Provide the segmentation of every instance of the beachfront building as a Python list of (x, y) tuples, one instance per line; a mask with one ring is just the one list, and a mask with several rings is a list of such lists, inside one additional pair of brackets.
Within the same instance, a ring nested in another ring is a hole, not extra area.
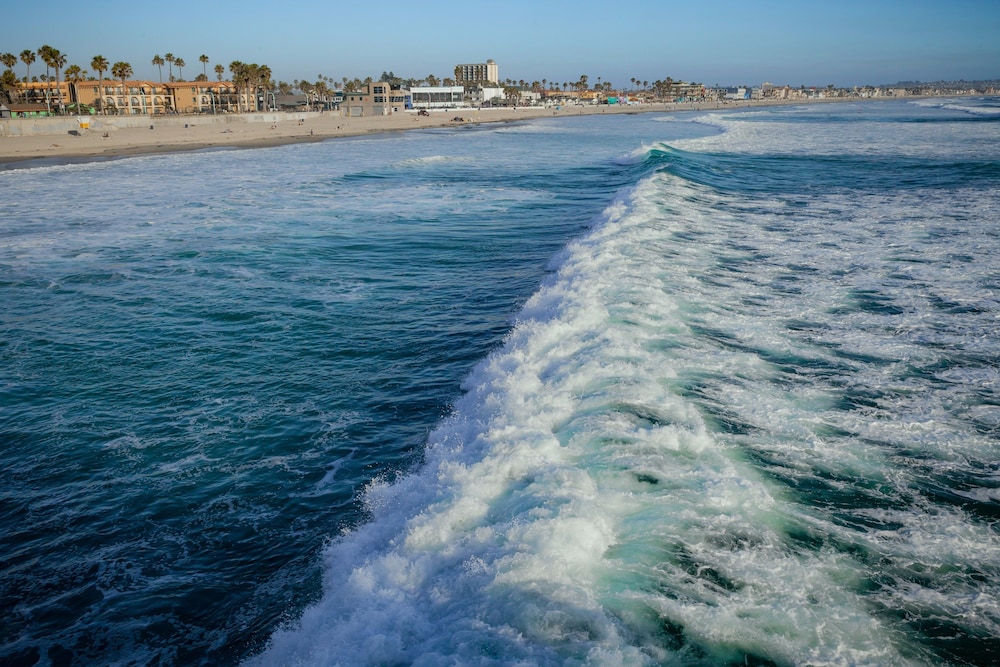
[(239, 109), (258, 108), (255, 101), (243, 91), (237, 91), (231, 82), (217, 82), (199, 81), (160, 83), (143, 80), (118, 80), (107, 78), (75, 82), (21, 82), (19, 86), (24, 107), (38, 113), (105, 113), (109, 115), (154, 115), (168, 113), (212, 113), (235, 112)]
[(497, 63), (492, 59), (488, 59), (486, 63), (466, 64), (462, 64), (456, 65), (454, 70), (456, 83), (465, 85), (472, 84), (491, 84), (495, 85), (500, 82)]
[(367, 84), (363, 90), (344, 92), (340, 108), (345, 117), (361, 117), (389, 115), (400, 112), (409, 106), (407, 91), (400, 88), (393, 88), (389, 83), (382, 81)]
[(503, 106), (506, 92), (502, 88), (496, 87), (472, 86), (466, 88), (466, 92), (465, 99), (471, 106), (480, 107)]
[(653, 92), (658, 100), (670, 102), (686, 102), (704, 99), (709, 96), (720, 99), (725, 95), (728, 89), (714, 89), (707, 91), (704, 85), (699, 83), (692, 83), (667, 79), (667, 81), (654, 83)]
[(545, 103), (550, 106), (562, 106), (580, 104), (580, 99), (581, 95), (579, 91), (565, 91), (554, 89), (552, 90), (543, 91), (543, 96)]
[[(109, 115), (153, 115), (165, 113), (174, 109), (174, 102), (170, 90), (165, 88), (165, 84), (159, 84), (148, 81), (125, 81), (106, 79), (100, 82), (87, 82), (79, 87), (87, 94), (96, 108), (97, 99)], [(98, 83), (104, 84), (99, 92)]]
[(751, 90), (743, 86), (735, 86), (716, 89), (717, 93), (721, 99), (738, 101), (751, 99)]
[(45, 81), (19, 82), (16, 102), (12, 108), (22, 112), (30, 109), (33, 113), (30, 115), (42, 115), (64, 111), (67, 106), (76, 102), (72, 93), (72, 84), (65, 80), (58, 83), (54, 81)]
[(180, 113), (236, 113), (240, 111), (255, 111), (275, 107), (273, 93), (268, 93), (256, 99), (253, 95), (248, 95), (245, 89), (237, 89), (232, 82), (186, 81), (180, 82), (161, 83), (170, 93), (173, 103), (171, 110)]
[(467, 106), (464, 86), (419, 86), (410, 89), (413, 108), (420, 109), (449, 108), (458, 108)]
[(148, 81), (124, 81), (106, 78), (101, 80), (46, 82), (21, 82), (19, 86), (24, 104), (37, 110), (41, 113), (97, 113), (103, 110), (112, 115), (133, 115), (162, 113), (173, 106), (171, 94), (164, 86)]

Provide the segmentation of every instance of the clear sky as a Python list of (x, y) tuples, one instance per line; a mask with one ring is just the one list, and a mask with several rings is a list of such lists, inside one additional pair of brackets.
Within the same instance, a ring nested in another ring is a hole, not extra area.
[[(203, 69), (198, 56), (208, 54), (212, 66), (238, 60), (270, 66), (275, 80), (380, 76), (386, 70), (405, 78), (450, 77), (456, 64), (497, 60), (501, 78), (574, 82), (585, 73), (593, 85), (598, 77), (619, 87), (630, 87), (632, 78), (650, 81), (663, 78), (725, 85), (770, 83), (807, 86), (885, 84), (903, 80), (1000, 79), (1000, 0), (686, 0), (512, 0), (504, 1), (450, 0), (168, 0), (164, 2), (109, 0), (10, 0), (0, 11), (0, 54), (51, 45), (87, 71), (93, 55), (130, 62), (137, 78), (158, 79), (151, 57), (169, 52), (186, 60), (183, 78), (192, 79)], [(31, 67), (32, 76), (45, 72), (40, 60)], [(25, 67), (19, 63), (14, 72), (23, 77)]]

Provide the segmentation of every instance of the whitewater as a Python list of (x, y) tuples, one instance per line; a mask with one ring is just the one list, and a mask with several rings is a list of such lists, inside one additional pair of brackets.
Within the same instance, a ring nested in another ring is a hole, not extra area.
[[(0, 255), (9, 306), (3, 317), (4, 544), (2, 596), (14, 602), (1, 649), (13, 664), (113, 663), (307, 665), (987, 665), (1000, 661), (1000, 338), (1000, 103), (989, 97), (552, 120), (268, 149), (281, 170), (245, 171), (236, 166), (255, 152), (212, 152), (0, 173), (12, 202)], [(70, 216), (37, 208), (38, 192), (66, 193), (113, 183), (167, 203), (141, 221), (128, 216), (142, 199)]]

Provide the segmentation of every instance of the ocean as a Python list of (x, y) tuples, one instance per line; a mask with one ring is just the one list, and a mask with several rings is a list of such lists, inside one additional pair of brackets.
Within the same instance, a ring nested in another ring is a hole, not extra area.
[(996, 665), (1000, 656), (1000, 99), (951, 98), (569, 117), (370, 136), (252, 150), (212, 150), (70, 164), (30, 164), (0, 173), (0, 659), (4, 665), (488, 666), (529, 665)]

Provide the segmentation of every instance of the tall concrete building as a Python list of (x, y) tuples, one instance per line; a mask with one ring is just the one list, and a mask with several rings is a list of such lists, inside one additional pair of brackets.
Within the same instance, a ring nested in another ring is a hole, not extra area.
[(486, 82), (499, 83), (499, 77), (497, 63), (492, 59), (488, 59), (486, 63), (474, 64), (460, 64), (455, 67), (455, 73), (456, 83), (461, 85), (472, 83), (484, 83)]

